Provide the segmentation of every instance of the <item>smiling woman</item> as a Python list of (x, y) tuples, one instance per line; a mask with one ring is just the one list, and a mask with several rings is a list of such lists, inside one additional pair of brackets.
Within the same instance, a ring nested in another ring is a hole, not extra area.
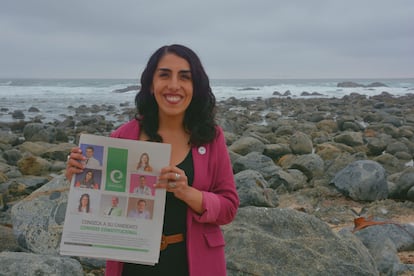
[(239, 202), (235, 187), (229, 156), (226, 147), (222, 130), (215, 123), (215, 98), (211, 90), (208, 77), (197, 55), (190, 49), (181, 45), (162, 46), (151, 56), (141, 77), (141, 89), (136, 96), (137, 118), (120, 128), (111, 135), (115, 137), (144, 140), (168, 143), (172, 145), (170, 166), (162, 169), (156, 188), (166, 188), (167, 192), (163, 232), (167, 240), (174, 238), (177, 242), (161, 249), (159, 263), (154, 266), (148, 266), (107, 261), (107, 275), (167, 275), (173, 271), (177, 275), (226, 275), (226, 269), (224, 253), (224, 241), (219, 225), (231, 222), (236, 214)]
[[(173, 275), (226, 275), (226, 264), (224, 252), (224, 238), (219, 226), (231, 222), (235, 216), (240, 202), (236, 191), (232, 168), (222, 129), (215, 124), (215, 97), (212, 93), (208, 77), (197, 55), (190, 49), (181, 45), (162, 46), (151, 56), (141, 77), (141, 88), (135, 99), (137, 114), (135, 119), (123, 125), (110, 135), (115, 138), (134, 139), (171, 144), (171, 157), (169, 166), (162, 168), (155, 188), (167, 190), (163, 227), (163, 236), (159, 262), (153, 266), (112, 261), (107, 261), (106, 275), (170, 275), (173, 271)], [(75, 148), (68, 163), (67, 174), (68, 179), (82, 167), (76, 159), (83, 158), (75, 152), (80, 152)], [(108, 158), (108, 163), (113, 161), (115, 167), (119, 162), (119, 158)]]

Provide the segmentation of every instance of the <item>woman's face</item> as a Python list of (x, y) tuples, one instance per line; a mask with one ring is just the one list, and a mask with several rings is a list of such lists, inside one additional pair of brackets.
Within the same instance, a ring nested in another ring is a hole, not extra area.
[(87, 196), (83, 196), (81, 199), (81, 205), (83, 206), (87, 206), (88, 204), (88, 202), (89, 200)]
[(148, 162), (148, 157), (145, 153), (144, 155), (142, 155), (141, 159), (142, 163), (147, 164)]
[(191, 102), (193, 95), (193, 85), (190, 65), (186, 60), (174, 54), (169, 53), (162, 57), (159, 62), (154, 74), (153, 79), (152, 89), (159, 108), (159, 113), (160, 119), (167, 117), (184, 117), (185, 111)]
[(89, 180), (92, 179), (93, 174), (91, 173), (93, 172), (87, 172), (87, 174), (85, 176), (85, 180)]

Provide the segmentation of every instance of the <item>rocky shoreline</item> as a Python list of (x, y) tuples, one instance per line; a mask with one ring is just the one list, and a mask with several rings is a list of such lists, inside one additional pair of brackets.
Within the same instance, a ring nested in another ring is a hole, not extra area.
[[(384, 92), (378, 96), (368, 97), (354, 93), (342, 98), (320, 98), (298, 99), (283, 97), (249, 100), (230, 98), (218, 103), (218, 122), (225, 132), (241, 203), (239, 214), (233, 223), (223, 227), (227, 243), (226, 250), (229, 275), (411, 275), (414, 271), (414, 94), (396, 97)], [(41, 118), (32, 121), (0, 122), (0, 259), (2, 264), (0, 274), (9, 274), (22, 269), (21, 264), (23, 259), (28, 271), (34, 271), (35, 267), (45, 275), (52, 270), (55, 275), (82, 275), (86, 270), (89, 275), (102, 275), (104, 261), (81, 258), (63, 258), (57, 254), (66, 203), (68, 186), (63, 176), (67, 153), (76, 143), (80, 132), (107, 136), (114, 129), (134, 116), (134, 109), (126, 104), (119, 106), (110, 105), (69, 107), (77, 115), (47, 124), (41, 122)], [(365, 225), (357, 230), (353, 221), (363, 217)], [(54, 258), (55, 265), (51, 267), (49, 258)]]

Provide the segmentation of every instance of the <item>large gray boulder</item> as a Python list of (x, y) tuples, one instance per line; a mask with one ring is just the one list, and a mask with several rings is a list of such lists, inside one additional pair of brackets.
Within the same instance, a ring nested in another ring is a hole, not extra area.
[(229, 150), (230, 150), (237, 153), (241, 155), (245, 155), (253, 151), (255, 151), (261, 153), (263, 152), (265, 148), (265, 144), (263, 142), (256, 138), (248, 136), (244, 136), (234, 142), (230, 147), (229, 145)]
[(34, 142), (37, 141), (41, 141), (45, 142), (52, 143), (56, 141), (56, 128), (53, 126), (45, 124), (39, 123), (29, 123), (24, 127), (23, 132), (24, 137), (26, 141), (30, 141)]
[(234, 172), (239, 172), (248, 169), (255, 170), (261, 173), (265, 179), (269, 179), (273, 175), (275, 174), (275, 171), (282, 169), (275, 164), (271, 158), (262, 154), (258, 152), (251, 152), (243, 156), (242, 156), (234, 162), (233, 167)]
[(64, 176), (59, 176), (35, 191), (29, 196), (12, 207), (11, 213), (14, 233), (20, 246), (32, 252), (41, 254), (58, 255), (61, 237), (66, 210), (68, 193), (70, 184), (66, 180)]
[(291, 153), (291, 150), (289, 146), (285, 144), (266, 144), (264, 149), (263, 154), (273, 159), (274, 160), (276, 160), (283, 156), (283, 155)]
[(399, 252), (406, 251), (410, 251), (414, 249), (414, 226), (409, 224), (400, 224), (391, 222), (383, 221), (386, 224), (374, 225), (355, 232), (355, 234), (363, 243), (367, 247), (377, 264), (377, 268), (382, 275), (407, 275), (402, 273), (409, 271), (414, 272), (414, 264), (402, 264), (397, 254)]
[(14, 145), (12, 146), (19, 144), (19, 138), (16, 134), (9, 131), (1, 130), (0, 131), (0, 144), (5, 144)]
[(223, 227), (226, 241), (227, 271), (229, 276), (238, 275), (349, 275), (378, 275), (374, 260), (364, 245), (352, 235), (339, 235), (332, 231), (327, 224), (313, 216), (290, 209), (247, 207), (239, 208), (237, 216), (231, 224)]
[(18, 146), (19, 150), (27, 155), (31, 154), (32, 155), (41, 157), (50, 160), (54, 160), (67, 161), (67, 156), (71, 149), (77, 145), (70, 143), (60, 143), (56, 144), (38, 141), (39, 142), (33, 142), (27, 141)]
[(44, 153), (50, 148), (54, 146), (55, 144), (39, 141), (36, 142), (26, 141), (25, 142), (19, 145), (18, 148), (22, 153), (29, 153), (36, 156), (40, 156)]
[(51, 167), (51, 163), (47, 160), (43, 158), (30, 155), (28, 155), (21, 158), (21, 159), (17, 161), (17, 166), (22, 174), (27, 175), (35, 175), (37, 176), (46, 174), (50, 171)]
[(68, 153), (70, 153), (72, 148), (76, 146), (75, 144), (69, 143), (58, 143), (60, 144), (53, 145), (46, 150), (41, 156), (43, 158), (55, 160), (65, 161), (66, 163), (67, 159)]
[(300, 171), (310, 180), (316, 177), (321, 176), (323, 175), (324, 171), (324, 162), (320, 156), (316, 154), (303, 154), (305, 155), (296, 156), (298, 157), (294, 158), (290, 166), (290, 169), (296, 169)]
[[(268, 187), (275, 189), (280, 186), (282, 186), (289, 191), (296, 190), (302, 187), (306, 184), (306, 177), (300, 170), (292, 169), (283, 170), (280, 166), (277, 166), (271, 158), (263, 154), (256, 152), (251, 152), (246, 155), (240, 157), (233, 162), (233, 168), (235, 173), (237, 173), (246, 170), (253, 170), (260, 173), (264, 178), (268, 184)], [(316, 162), (318, 167), (314, 170), (319, 171), (322, 165), (323, 168), (323, 163), (321, 160), (322, 164)], [(303, 162), (308, 164), (312, 162)], [(303, 169), (306, 165), (300, 167)]]
[(40, 275), (71, 276), (83, 276), (84, 274), (81, 264), (77, 260), (67, 257), (63, 257), (17, 252), (0, 252), (0, 275), (25, 275), (29, 276), (31, 275), (35, 276)]
[(352, 163), (347, 166), (336, 174), (331, 183), (334, 184), (337, 189), (345, 195), (350, 197), (355, 200), (360, 201), (373, 201), (387, 198), (388, 194), (388, 188), (386, 171), (379, 163), (369, 160), (360, 160)]
[(360, 132), (345, 131), (345, 132), (339, 134), (333, 138), (335, 142), (344, 144), (352, 147), (354, 146), (363, 145), (364, 143), (362, 133)]
[(297, 154), (308, 154), (312, 153), (313, 148), (313, 144), (311, 138), (306, 134), (302, 132), (298, 131), (291, 136), (289, 145), (292, 151), (292, 153)]
[(383, 152), (387, 147), (388, 141), (385, 140), (380, 137), (368, 137), (367, 139), (366, 137), (367, 143), (368, 153), (371, 155), (376, 156), (381, 155)]
[(414, 201), (414, 197), (413, 196), (409, 196), (409, 191), (413, 189), (414, 189), (414, 168), (410, 167), (399, 173), (392, 176), (395, 178), (394, 183), (395, 184), (390, 191), (389, 196), (390, 198), (401, 199), (408, 199)]
[(276, 207), (278, 204), (278, 198), (275, 190), (271, 189), (266, 181), (260, 173), (256, 171), (252, 170), (246, 170), (238, 173), (234, 176), (236, 184), (237, 191), (239, 195), (240, 201), (240, 206), (253, 206)]
[(405, 163), (408, 161), (404, 160), (401, 160), (395, 156), (385, 152), (385, 153), (382, 154), (373, 158), (372, 160), (377, 162), (381, 164), (384, 167), (388, 174), (394, 174), (402, 171), (406, 168)]
[(3, 156), (3, 157), (7, 162), (7, 164), (14, 166), (16, 166), (18, 160), (22, 158), (22, 155), (20, 151), (16, 149), (12, 149), (4, 151)]

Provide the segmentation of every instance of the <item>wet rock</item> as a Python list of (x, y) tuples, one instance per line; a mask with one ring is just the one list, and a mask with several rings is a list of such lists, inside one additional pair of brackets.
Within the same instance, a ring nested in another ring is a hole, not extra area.
[(42, 175), (46, 173), (50, 170), (50, 162), (45, 159), (38, 157), (29, 155), (22, 158), (17, 162), (17, 165), (19, 169), (23, 174), (28, 175), (38, 175), (36, 176)]
[(242, 274), (257, 275), (378, 275), (375, 263), (368, 251), (362, 243), (351, 236), (340, 236), (334, 233), (325, 223), (314, 217), (301, 212), (287, 209), (269, 208), (245, 207), (240, 209), (234, 222), (224, 227), (224, 232), (226, 241), (227, 271), (229, 276)]
[(383, 83), (379, 82), (373, 82), (367, 85), (364, 86), (366, 87), (389, 87)]
[(6, 150), (3, 154), (3, 158), (5, 158), (5, 159), (9, 165), (13, 165), (13, 166), (17, 165), (17, 161), (21, 159), (22, 157), (22, 155), (20, 151), (16, 149), (9, 149), (11, 150)]
[[(407, 199), (409, 191), (414, 187), (414, 168), (407, 168), (402, 172), (397, 174), (397, 178), (395, 175), (394, 177), (394, 181), (395, 185), (393, 186), (393, 190), (391, 191), (389, 196), (390, 198), (401, 199)], [(410, 199), (411, 197), (411, 191), (410, 193)]]
[(124, 88), (118, 89), (113, 90), (114, 93), (123, 93), (131, 91), (138, 91), (140, 89), (140, 85), (131, 85)]
[(289, 146), (294, 154), (307, 154), (312, 153), (313, 148), (313, 144), (311, 138), (303, 132), (297, 131), (291, 137)]
[(268, 184), (261, 174), (255, 171), (251, 170), (245, 170), (235, 174), (235, 178), (237, 191), (239, 195), (240, 201), (240, 206), (253, 206), (272, 207), (276, 207), (278, 204), (277, 195), (274, 190), (269, 188)]
[(54, 126), (47, 125), (39, 123), (29, 123), (24, 127), (23, 134), (26, 141), (33, 141), (31, 142), (41, 141), (51, 143), (55, 142), (56, 138), (56, 130)]
[(59, 256), (59, 248), (63, 225), (66, 209), (68, 192), (70, 183), (65, 180), (64, 176), (56, 178), (35, 191), (27, 198), (23, 201), (21, 201), (12, 207), (12, 218), (15, 235), (20, 246), (38, 254), (46, 254)]
[(265, 147), (264, 143), (257, 139), (252, 137), (246, 136), (248, 137), (242, 137), (233, 143), (228, 149), (232, 151), (242, 155), (245, 155), (251, 152), (255, 151), (261, 153), (263, 152)]
[(60, 143), (50, 147), (45, 151), (41, 154), (41, 157), (47, 159), (65, 161), (66, 163), (67, 159), (68, 153), (70, 153), (71, 149), (76, 146), (75, 144), (71, 143)]
[(349, 81), (343, 81), (345, 82), (341, 82), (337, 84), (337, 87), (354, 88), (359, 87), (363, 87), (363, 85), (353, 82)]
[(405, 169), (405, 162), (392, 155), (387, 153), (384, 153), (372, 159), (372, 160), (377, 162), (381, 164), (386, 170), (389, 174), (400, 172)]
[(355, 161), (336, 174), (332, 182), (339, 191), (355, 200), (369, 201), (373, 201), (388, 198), (388, 189), (385, 170), (379, 163), (368, 160), (362, 160), (360, 161)]
[(28, 110), (28, 112), (33, 112), (34, 113), (39, 112), (41, 111), (37, 108), (32, 106), (32, 108), (31, 106)]
[(15, 119), (25, 119), (25, 116), (22, 110), (16, 110), (12, 112), (12, 118)]
[(392, 143), (391, 143), (387, 145), (386, 149), (385, 149), (387, 153), (395, 155), (398, 152), (408, 152), (408, 148), (404, 143), (397, 141)]
[(0, 144), (2, 144), (14, 146), (20, 143), (18, 135), (15, 134), (9, 131), (4, 131), (0, 130)]
[(266, 144), (264, 149), (263, 154), (275, 160), (279, 159), (283, 155), (291, 153), (291, 150), (289, 146), (284, 144)]
[[(414, 226), (409, 224), (387, 223), (384, 221), (378, 220), (386, 224), (374, 225), (358, 231), (354, 233), (362, 242), (367, 247), (377, 264), (378, 269), (381, 275), (400, 275), (405, 271), (410, 270), (409, 265), (401, 263), (397, 253), (401, 251), (408, 251), (414, 249)], [(410, 269), (414, 269), (413, 265)]]
[(19, 252), (0, 252), (0, 261), (2, 265), (0, 267), (0, 274), (3, 275), (64, 275), (83, 276), (84, 272), (80, 263), (72, 258), (29, 253)]
[(291, 169), (296, 169), (300, 171), (310, 180), (322, 175), (324, 172), (324, 162), (320, 156), (316, 154), (305, 154), (299, 156), (293, 160), (289, 167)]
[(344, 144), (352, 147), (353, 146), (363, 145), (364, 144), (363, 137), (361, 132), (354, 132), (346, 131), (346, 132), (339, 134), (338, 135), (334, 137), (334, 141), (338, 143), (342, 143)]
[(372, 156), (377, 156), (383, 153), (383, 152), (386, 148), (388, 144), (384, 139), (374, 137), (372, 138), (368, 138), (366, 139), (367, 141), (368, 154)]
[(388, 86), (380, 82), (374, 82), (367, 85), (365, 85), (350, 81), (345, 81), (337, 84), (337, 87), (351, 88), (362, 87), (370, 88), (377, 87), (386, 87)]

